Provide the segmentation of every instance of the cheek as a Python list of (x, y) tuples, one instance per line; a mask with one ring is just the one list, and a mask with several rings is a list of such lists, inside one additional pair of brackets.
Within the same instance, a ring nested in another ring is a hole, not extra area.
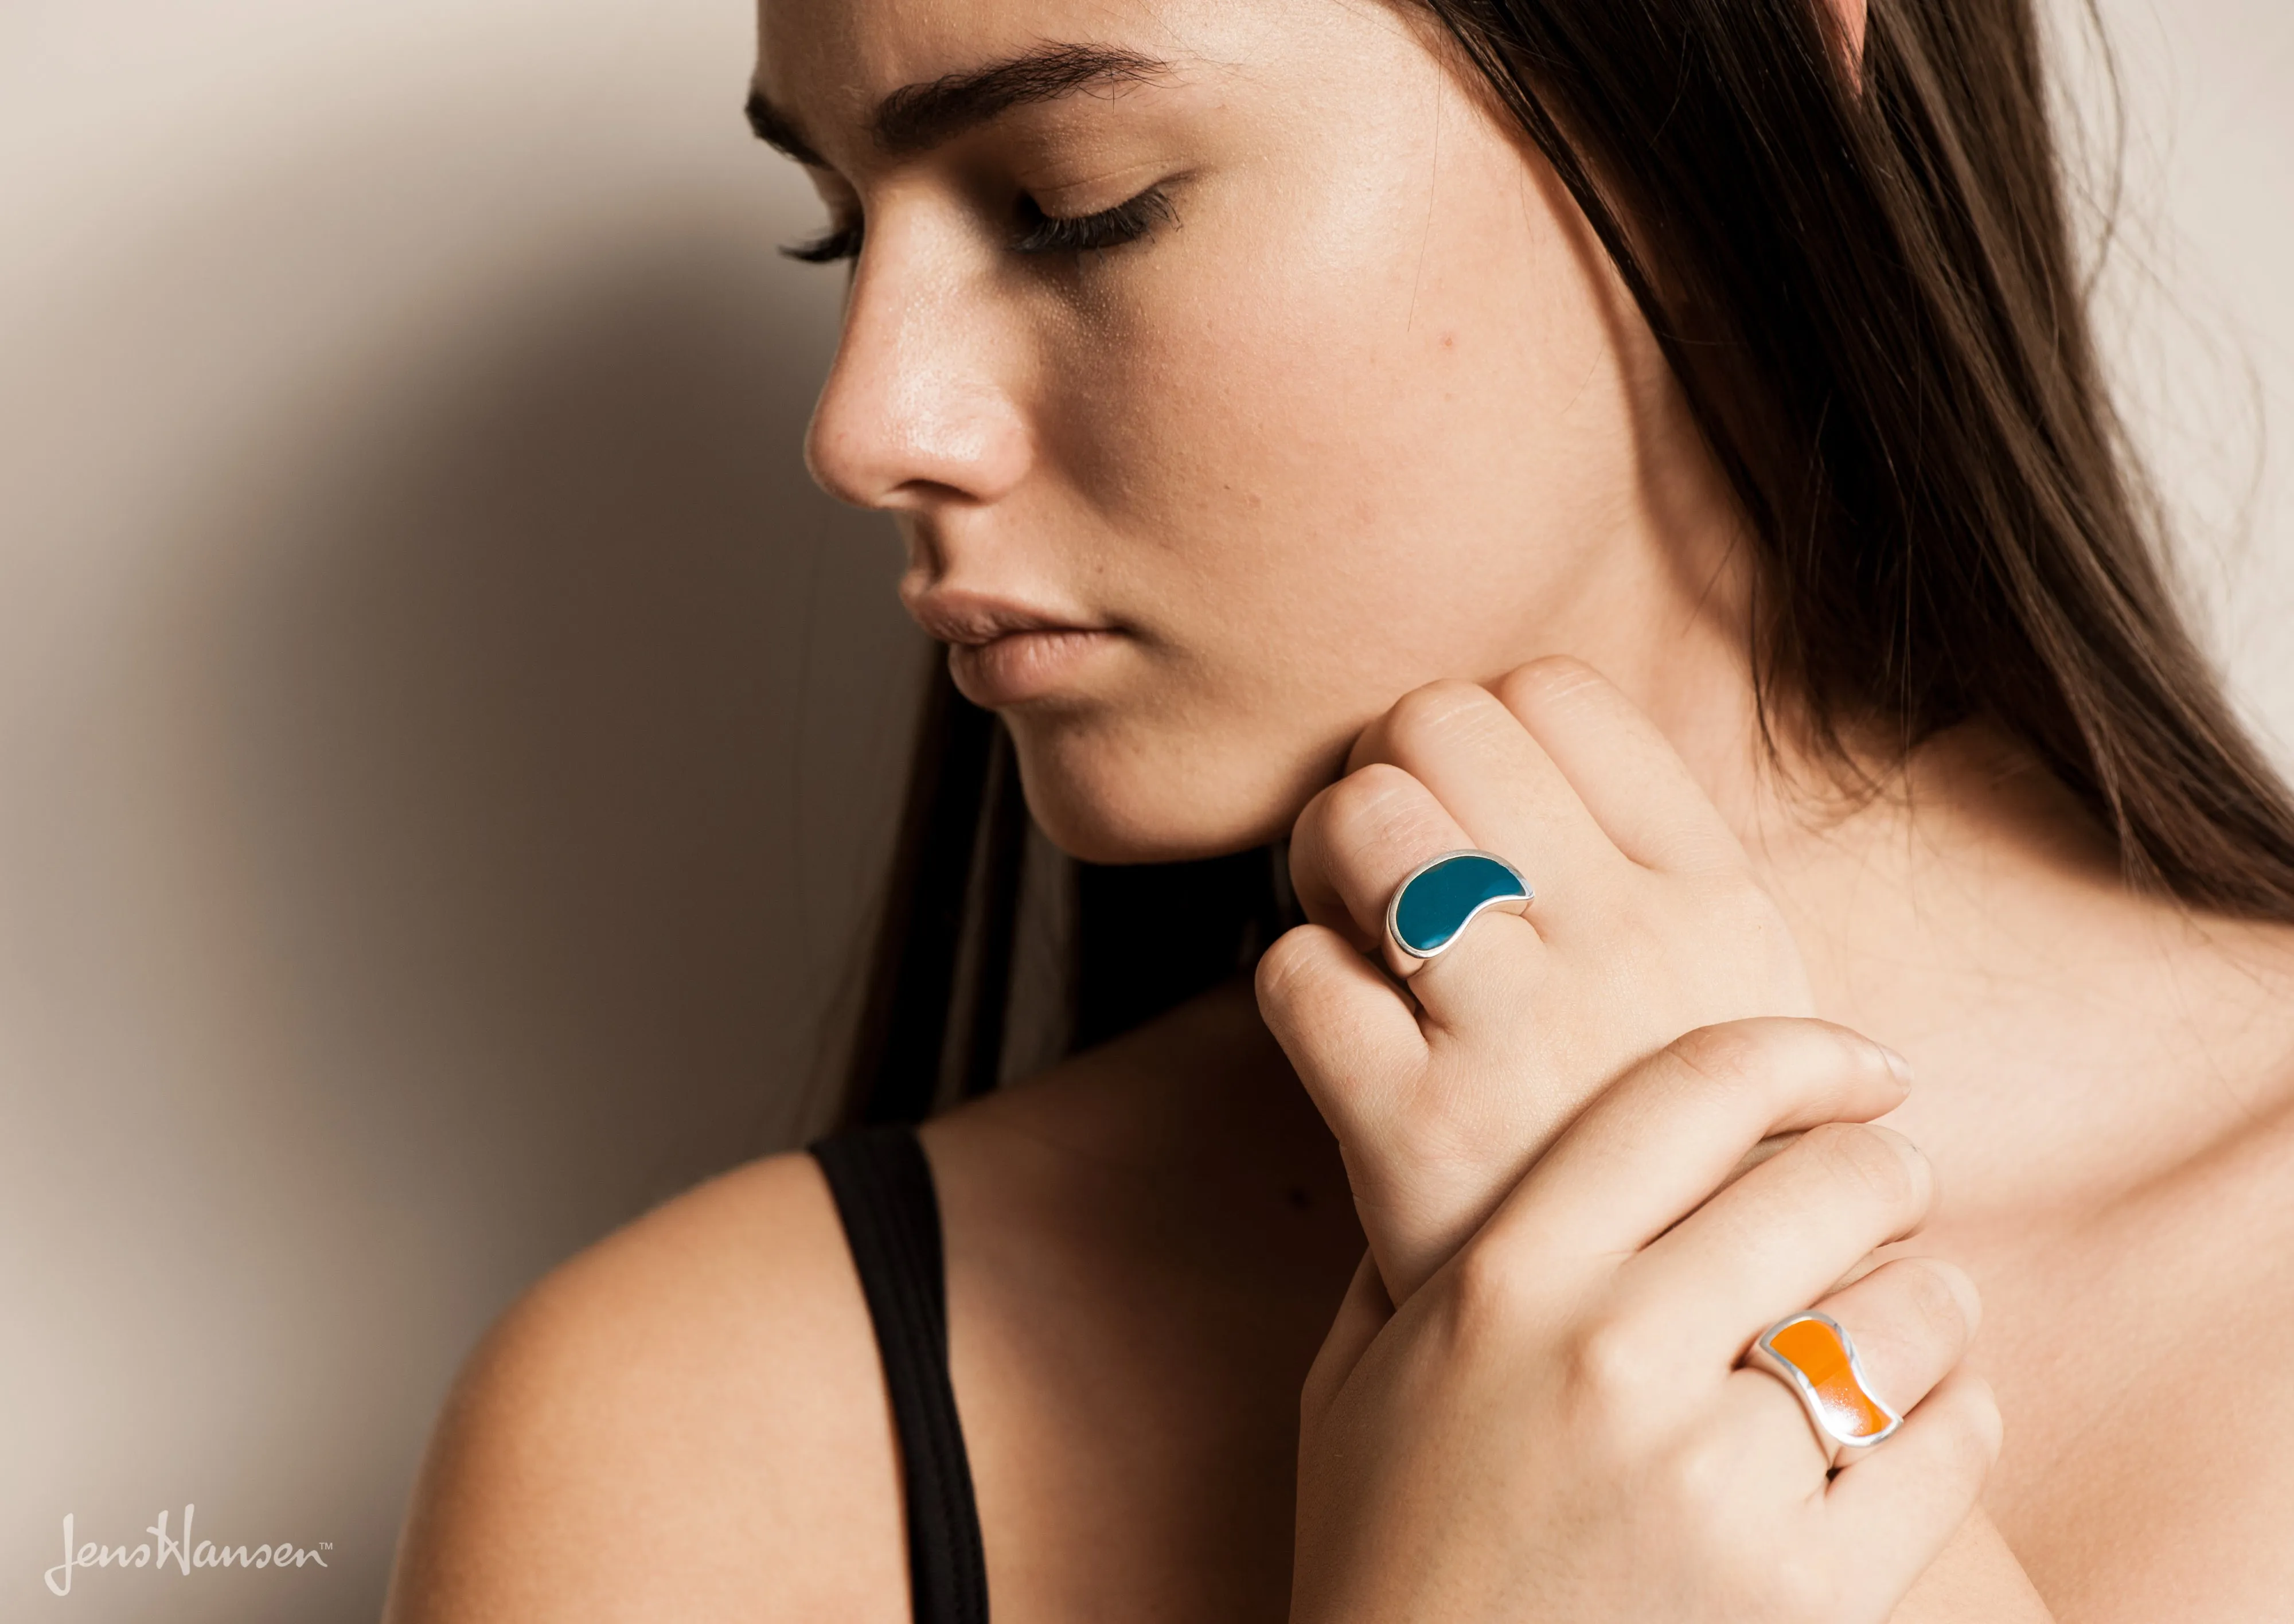
[(1610, 285), (1515, 150), (1452, 142), (1433, 168), (1403, 165), (1333, 196), (1327, 182), (1289, 189), (1297, 206), (1188, 215), (1170, 239), (1104, 281), (1084, 340), (1048, 368), (1037, 418), (1046, 471), (1081, 510), (1091, 556), (1076, 559), (1145, 634), (1119, 698), (1080, 711), (1013, 718), (1038, 819), (1070, 850), (1098, 859), (1200, 856), (1278, 835), (1339, 765), (1356, 732), (1409, 688), (1444, 675), (1490, 679), (1533, 655), (1567, 646), (1571, 622), (1629, 549), (1615, 544), (1629, 516), (1633, 436)]
[(1597, 551), (1622, 482), (1622, 392), (1594, 265), (1579, 252), (1518, 156), (1509, 148), (1492, 158), (1453, 153), (1431, 204), (1415, 170), (1291, 213), (1188, 221), (1102, 313), (1091, 364), (1057, 368), (1063, 383), (1046, 413), (1047, 450), (1122, 556), (1108, 560), (1233, 709), (1276, 704), (1294, 719), (1354, 714), (1436, 674), (1494, 675), (1542, 639), (1573, 596), (1572, 573)]

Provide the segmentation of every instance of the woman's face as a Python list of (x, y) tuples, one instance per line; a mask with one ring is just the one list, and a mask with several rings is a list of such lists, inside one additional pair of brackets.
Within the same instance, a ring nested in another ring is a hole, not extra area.
[(1543, 160), (1484, 108), (1419, 13), (1371, 0), (762, 0), (760, 125), (806, 155), (834, 226), (863, 225), (841, 347), (808, 436), (810, 467), (833, 495), (895, 514), (908, 547), (903, 600), (950, 652), (958, 687), (1008, 720), (1035, 815), (1065, 849), (1100, 862), (1206, 856), (1274, 838), (1338, 767), (1355, 733), (1408, 689), (1443, 675), (1486, 680), (1546, 652), (1588, 657), (1657, 711), (1698, 704), (1716, 659), (1737, 660), (1744, 618), (1728, 503), (1652, 340)]

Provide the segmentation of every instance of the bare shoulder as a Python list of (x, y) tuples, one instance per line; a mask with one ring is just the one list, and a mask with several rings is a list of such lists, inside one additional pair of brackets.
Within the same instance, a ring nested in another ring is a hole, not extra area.
[(899, 1619), (907, 1606), (896, 1458), (866, 1310), (825, 1182), (809, 1157), (789, 1154), (750, 1165), (696, 1187), (548, 1275), (503, 1317), (472, 1355), (436, 1426), (402, 1545), (386, 1616), (395, 1624), (498, 1620)]
[(2294, 1585), (2294, 1460), (2279, 1443), (2294, 1427), (2294, 1368), (2277, 1356), (2294, 1332), (2294, 1092), (2270, 1077), (2241, 1089), (2241, 1106), (2202, 1148), (2060, 1231), (2041, 1234), (2012, 1291), (1996, 1296), (2012, 1339), (1993, 1371), (2008, 1409), (2009, 1446), (1994, 1481), (1995, 1512), (2059, 1616), (2110, 1624), (2139, 1620), (2280, 1618)]
[[(1162, 1616), (1214, 1617), (1196, 1592), (1281, 1597), (1297, 1384), (1360, 1251), (1340, 1164), (1240, 987), (1204, 998), (1136, 1033), (936, 1120), (923, 1130), (946, 1233), (951, 1363), (1001, 1615), (1070, 1616), (1099, 1607), (1112, 1588), (1139, 1598), (1184, 1594)], [(908, 1612), (898, 1450), (868, 1311), (826, 1181), (809, 1157), (786, 1155), (741, 1167), (680, 1197), (560, 1267), (508, 1311), (471, 1357), (438, 1423), (403, 1538), (386, 1617), (392, 1624), (820, 1619), (894, 1624)]]

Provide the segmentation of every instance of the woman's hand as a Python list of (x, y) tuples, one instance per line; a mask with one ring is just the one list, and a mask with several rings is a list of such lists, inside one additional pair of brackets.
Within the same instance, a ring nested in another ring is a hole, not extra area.
[[(1997, 1415), (1982, 1384), (1954, 1371), (1973, 1323), (1973, 1298), (1956, 1270), (1924, 1260), (1897, 1261), (1832, 1290), (1869, 1252), (1916, 1226), (1930, 1198), (1927, 1164), (1900, 1135), (1859, 1123), (1894, 1108), (1904, 1086), (1889, 1052), (1845, 1029), (1812, 1020), (1767, 1019), (1699, 1028), (1631, 1069), (1562, 1133), (1473, 1238), (1395, 1313), (1367, 1260), (1304, 1392), (1295, 1620), (1757, 1620), (1767, 1624), (1879, 1624), (1967, 1516), (1997, 1448)], [(1911, 1413), (1893, 1438), (1827, 1481), (1827, 1460), (1796, 1401), (1777, 1379), (1734, 1366), (1745, 1345), (1769, 1322), (1813, 1303), (1850, 1328), (1876, 1386)], [(1789, 1147), (1729, 1181), (1745, 1150), (1769, 1135), (1806, 1129)]]
[[(1399, 1303), (1471, 1233), (1566, 1121), (1629, 1068), (1694, 1027), (1753, 1015), (1809, 1015), (1813, 1006), (1796, 947), (1731, 832), (1664, 738), (1622, 694), (1580, 662), (1555, 658), (1522, 668), (1492, 690), (1453, 681), (1412, 693), (1362, 736), (1344, 778), (1311, 801), (1294, 830), (1290, 867), (1309, 925), (1288, 933), (1261, 960), (1261, 1011), (1339, 1140), (1370, 1244), (1387, 1289)], [(1512, 862), (1537, 891), (1528, 915), (1485, 914), (1439, 960), (1414, 961), (1386, 943), (1383, 915), (1395, 887), (1424, 860), (1461, 848), (1487, 849)]]
[[(1803, 1019), (1811, 1003), (1795, 947), (1730, 832), (1664, 738), (1616, 690), (1573, 661), (1525, 667), (1492, 692), (1454, 682), (1420, 690), (1363, 735), (1345, 779), (1310, 804), (1293, 837), (1292, 872), (1310, 920), (1262, 961), (1261, 1009), (1341, 1141), (1375, 1264), (1358, 1281), (1305, 1395), (1297, 1616), (1883, 1617), (1956, 1528), (1967, 1527), (1949, 1564), (1985, 1617), (2037, 1617), (2028, 1586), (1987, 1524), (1966, 1519), (1996, 1441), (1997, 1415), (1981, 1384), (1955, 1377), (1881, 1451), (1826, 1487), (1826, 1459), (1786, 1388), (1735, 1361), (1762, 1328), (1819, 1298), (1925, 1209), (1925, 1163), (1886, 1131), (1837, 1125), (1886, 1112), (1901, 1100), (1901, 1061), (1852, 1034)], [(1874, 1271), (1825, 1303), (1857, 1340), (1881, 1394), (1906, 1409), (1956, 1366), (1975, 1315), (1973, 1291), (1948, 1265), (1914, 1260)], [(1485, 915), (1439, 960), (1415, 961), (1385, 941), (1384, 909), (1397, 883), (1428, 857), (1472, 847), (1507, 857), (1540, 892), (1528, 916)], [(1735, 1185), (1728, 1181), (1786, 1135), (1816, 1128)]]

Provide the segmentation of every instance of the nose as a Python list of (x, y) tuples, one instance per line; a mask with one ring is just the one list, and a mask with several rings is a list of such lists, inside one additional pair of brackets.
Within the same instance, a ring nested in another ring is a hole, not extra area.
[(1025, 344), (996, 303), (988, 278), (972, 275), (961, 251), (937, 250), (923, 231), (876, 229), (855, 270), (836, 358), (815, 408), (805, 444), (807, 467), (820, 487), (843, 502), (871, 508), (914, 511), (954, 499), (985, 504), (1008, 492), (1024, 475), (1030, 455), (1029, 431), (1014, 392)]

